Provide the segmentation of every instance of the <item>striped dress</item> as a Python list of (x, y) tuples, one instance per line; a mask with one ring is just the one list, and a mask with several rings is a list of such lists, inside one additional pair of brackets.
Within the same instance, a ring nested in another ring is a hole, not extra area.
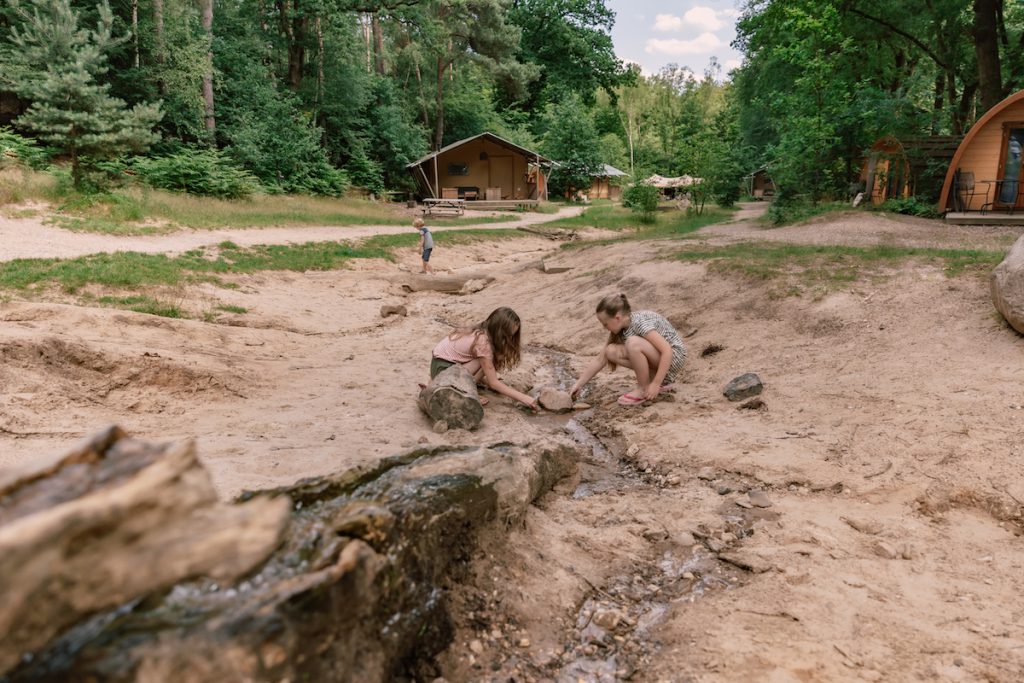
[(681, 337), (668, 320), (656, 312), (644, 310), (630, 312), (630, 324), (619, 333), (621, 341), (625, 343), (626, 339), (633, 336), (642, 337), (652, 331), (657, 331), (668, 343), (672, 349), (672, 362), (662, 384), (668, 384), (674, 381), (684, 364), (687, 353)]

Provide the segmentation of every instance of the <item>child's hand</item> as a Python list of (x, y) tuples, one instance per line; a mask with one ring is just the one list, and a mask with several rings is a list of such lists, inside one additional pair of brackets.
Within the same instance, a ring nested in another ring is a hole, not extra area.
[(534, 412), (539, 412), (541, 409), (538, 398), (533, 398), (530, 402), (525, 405)]
[(660, 389), (659, 385), (653, 382), (648, 385), (648, 386), (644, 393), (644, 398), (649, 401), (656, 399), (659, 395)]
[(576, 399), (578, 395), (582, 388), (577, 381), (571, 389), (569, 393), (572, 399)]

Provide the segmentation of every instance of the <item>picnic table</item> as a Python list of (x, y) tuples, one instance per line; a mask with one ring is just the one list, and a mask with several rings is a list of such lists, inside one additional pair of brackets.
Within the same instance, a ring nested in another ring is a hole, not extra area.
[(421, 201), (424, 205), (423, 212), (424, 215), (463, 215), (465, 208), (465, 199), (441, 198), (425, 198)]

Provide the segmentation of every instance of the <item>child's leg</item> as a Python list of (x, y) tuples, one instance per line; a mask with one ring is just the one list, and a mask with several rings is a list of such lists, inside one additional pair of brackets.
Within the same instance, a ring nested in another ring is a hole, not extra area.
[(652, 377), (657, 370), (661, 356), (660, 352), (647, 340), (641, 337), (631, 337), (626, 340), (625, 345), (613, 344), (606, 346), (606, 354), (610, 362), (630, 368), (636, 375), (638, 387), (641, 391), (646, 390)]

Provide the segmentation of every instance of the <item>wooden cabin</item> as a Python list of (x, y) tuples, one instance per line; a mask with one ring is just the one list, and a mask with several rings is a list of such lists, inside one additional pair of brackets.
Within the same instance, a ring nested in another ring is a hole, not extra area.
[(747, 184), (747, 194), (755, 200), (763, 200), (774, 196), (776, 190), (774, 182), (768, 173), (766, 168), (760, 168), (745, 177)]
[(608, 164), (603, 164), (603, 171), (592, 175), (592, 183), (589, 192), (589, 199), (606, 199), (617, 200), (621, 198), (622, 189), (617, 180), (612, 180), (627, 176), (626, 173)]
[(939, 210), (948, 214), (972, 212), (1020, 212), (1024, 207), (1024, 192), (1022, 166), (1022, 150), (1024, 146), (1024, 91), (1019, 91), (1005, 99), (983, 115), (966, 134), (956, 151), (946, 173), (938, 204)]
[(448, 145), (406, 166), (416, 179), (420, 197), (440, 199), (460, 199), (468, 201), (509, 202), (547, 199), (547, 177), (552, 161), (539, 154), (508, 141), (492, 133), (486, 132)]
[(941, 189), (942, 174), (952, 158), (962, 138), (958, 136), (940, 136), (897, 138), (891, 135), (881, 137), (872, 145), (867, 156), (861, 162), (860, 181), (872, 204), (880, 204), (889, 199), (906, 198), (913, 196), (927, 197), (931, 201), (936, 200)]

